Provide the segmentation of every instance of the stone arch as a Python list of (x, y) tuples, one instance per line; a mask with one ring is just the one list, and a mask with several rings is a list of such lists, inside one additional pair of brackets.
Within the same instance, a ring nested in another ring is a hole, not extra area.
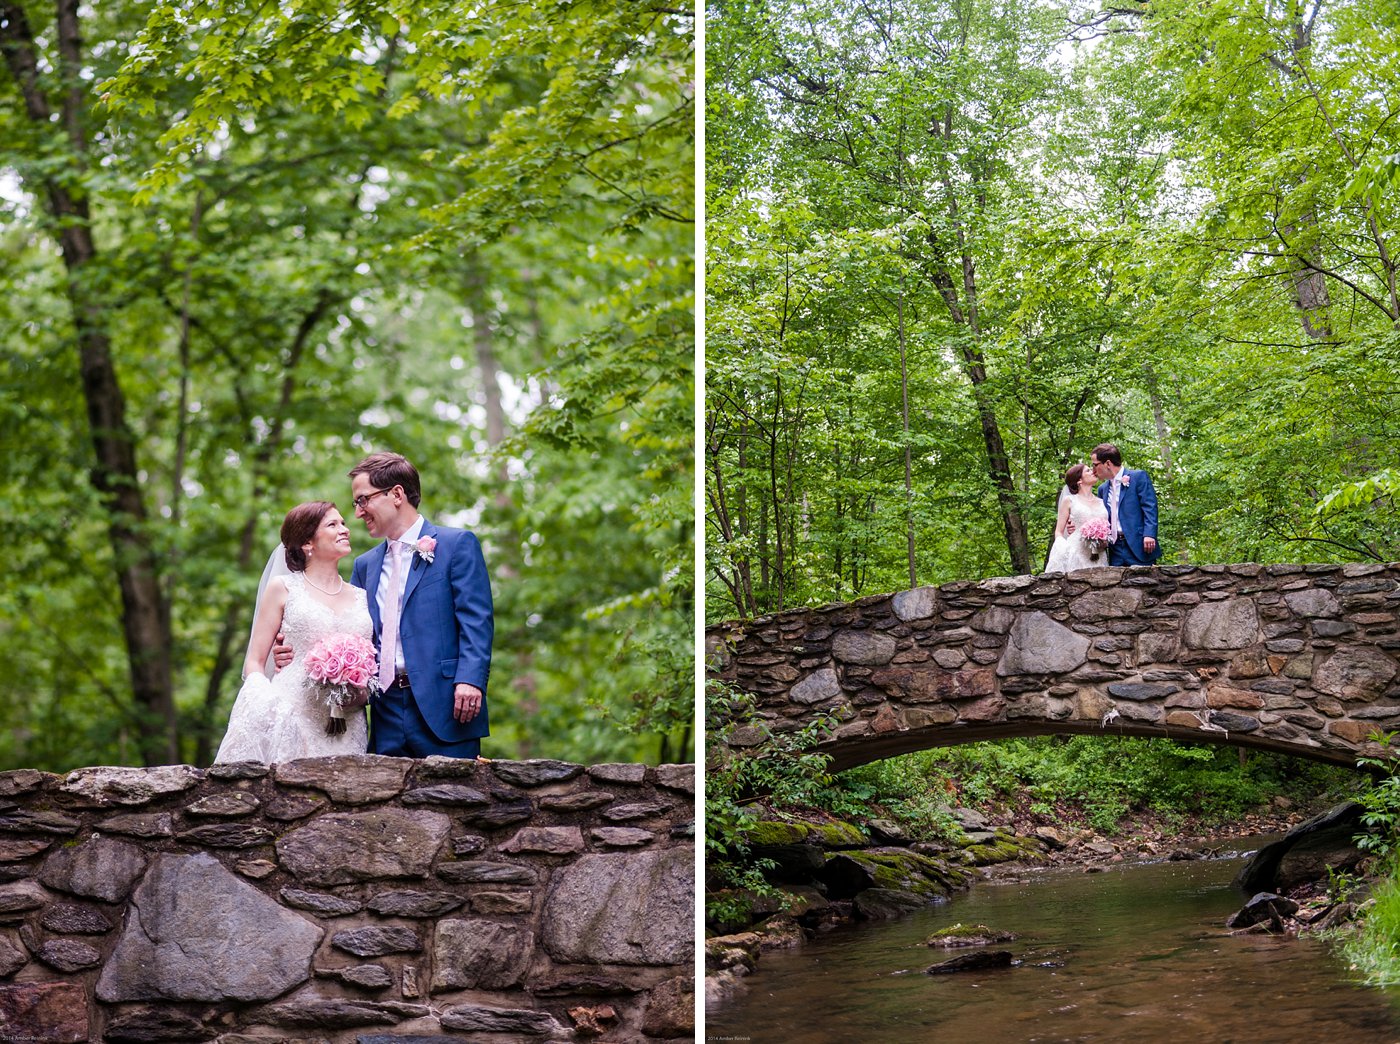
[[(794, 730), (824, 714), (836, 718), (836, 729), (823, 746), (839, 769), (913, 750), (983, 739), (1056, 733), (1152, 736), (1264, 749), (1343, 765), (1386, 750), (1369, 737), (1400, 728), (1400, 564), (1278, 565), (1242, 564), (1101, 569), (946, 584), (711, 627), (706, 634), (711, 676), (754, 695), (757, 715), (771, 730)], [(730, 741), (737, 747), (762, 741), (763, 729), (739, 728)]]

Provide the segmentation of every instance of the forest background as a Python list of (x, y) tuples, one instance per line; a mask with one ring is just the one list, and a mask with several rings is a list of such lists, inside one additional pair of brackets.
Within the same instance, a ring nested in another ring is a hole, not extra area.
[[(0, 441), (6, 466), (0, 532), (11, 551), (0, 584), (0, 653), (11, 694), (0, 705), (0, 768), (209, 761), (237, 689), (257, 580), (286, 511), (300, 500), (333, 499), (349, 517), (347, 470), (370, 450), (396, 449), (420, 468), (427, 517), (473, 529), (483, 540), (496, 600), (490, 755), (579, 761), (693, 761), (694, 17), (660, 3), (528, 6), (391, 0), (245, 5), (225, 1), (80, 5), (77, 1), (0, 2)], [(352, 519), (356, 554), (373, 543)]]
[[(1400, 556), (1400, 407), (1397, 259), (1400, 213), (1400, 9), (1347, 0), (1161, 0), (1124, 4), (1052, 0), (714, 0), (706, 18), (706, 618), (710, 623), (956, 580), (1040, 572), (1049, 550), (1064, 471), (1105, 440), (1120, 445), (1126, 465), (1150, 471), (1158, 494), (1163, 563), (1392, 561)], [(745, 839), (755, 819), (835, 815), (857, 824), (888, 815), (917, 837), (957, 831), (948, 806), (961, 801), (1020, 824), (1052, 822), (1111, 833), (1232, 822), (1263, 803), (1357, 793), (1359, 777), (1285, 758), (1156, 740), (1051, 736), (929, 750), (827, 776), (819, 722), (796, 734), (774, 730), (752, 757), (726, 749), (723, 735), (746, 717), (744, 696), (714, 685), (708, 695), (707, 838), (711, 914), (726, 924), (735, 896), (770, 891)]]
[(889, 3), (718, 0), (707, 16), (707, 605), (709, 620), (744, 617), (930, 583), (1040, 571), (1049, 548), (1063, 472), (1103, 440), (1118, 443), (1129, 466), (1149, 469), (1159, 497), (1164, 563), (1393, 560), (1400, 555), (1396, 510), (1400, 295), (1396, 283), (1400, 139), (1400, 10), (1344, 0), (1169, 0), (1105, 6), (1053, 0), (895, 0)]

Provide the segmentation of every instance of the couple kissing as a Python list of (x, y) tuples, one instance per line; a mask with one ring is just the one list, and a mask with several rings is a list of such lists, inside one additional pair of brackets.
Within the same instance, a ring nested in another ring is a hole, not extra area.
[[(1054, 539), (1044, 572), (1064, 572), (1102, 566), (1152, 565), (1162, 554), (1158, 539), (1158, 505), (1151, 479), (1146, 470), (1125, 468), (1120, 448), (1108, 442), (1095, 447), (1087, 464), (1075, 464), (1066, 471), (1061, 492)], [(1100, 483), (1096, 493), (1092, 487), (1094, 482)]]

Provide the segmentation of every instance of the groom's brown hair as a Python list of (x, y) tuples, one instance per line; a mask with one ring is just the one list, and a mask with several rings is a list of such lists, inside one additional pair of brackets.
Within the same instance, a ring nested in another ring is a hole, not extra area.
[(367, 475), (373, 486), (379, 489), (389, 489), (396, 485), (401, 486), (409, 503), (417, 509), (421, 499), (420, 481), (418, 473), (412, 464), (400, 454), (386, 451), (368, 455), (347, 474), (351, 478), (362, 473)]
[(1107, 462), (1118, 466), (1122, 466), (1122, 456), (1118, 447), (1110, 443), (1104, 443), (1095, 447), (1091, 452), (1095, 460), (1101, 463)]

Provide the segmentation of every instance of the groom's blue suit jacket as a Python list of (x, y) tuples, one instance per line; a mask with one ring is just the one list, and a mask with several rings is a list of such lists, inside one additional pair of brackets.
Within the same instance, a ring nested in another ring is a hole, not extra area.
[[(1145, 470), (1124, 468), (1120, 474), (1128, 477), (1128, 485), (1121, 490), (1119, 509), (1119, 529), (1126, 542), (1126, 548), (1118, 548), (1130, 565), (1151, 565), (1162, 555), (1158, 531), (1158, 514), (1157, 499), (1150, 477)], [(1102, 482), (1097, 493), (1109, 509), (1110, 482)], [(1155, 550), (1149, 554), (1143, 550), (1143, 537), (1151, 537), (1159, 542)]]
[[(491, 588), (479, 541), (470, 531), (436, 527), (425, 518), (420, 537), (434, 537), (437, 543), (431, 565), (415, 551), (405, 586), (400, 619), (400, 642), (414, 700), (434, 735), (446, 744), (489, 734), (486, 696), (494, 628)], [(354, 561), (351, 583), (365, 589), (377, 647), (380, 643), (382, 624), (377, 598), (387, 545), (383, 542)], [(460, 723), (453, 718), (454, 686), (460, 682), (476, 686), (483, 694), (481, 709), (469, 723)]]

